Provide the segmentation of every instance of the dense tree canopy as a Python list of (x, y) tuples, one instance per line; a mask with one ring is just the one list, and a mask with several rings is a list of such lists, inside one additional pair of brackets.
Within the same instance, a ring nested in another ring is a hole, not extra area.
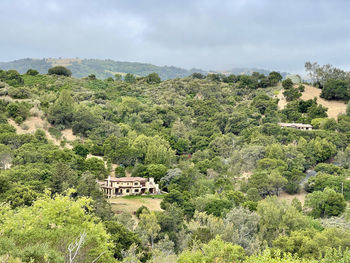
[[(267, 76), (257, 72), (240, 75), (209, 74), (195, 73), (190, 77), (161, 81), (159, 76), (151, 71), (141, 75), (128, 74), (107, 79), (98, 79), (93, 71), (88, 78), (78, 79), (55, 74), (38, 74), (31, 72), (22, 75), (13, 71), (0, 71), (0, 194), (0, 259), (7, 257), (15, 262), (68, 262), (70, 244), (84, 240), (75, 262), (90, 262), (101, 256), (96, 262), (339, 262), (349, 258), (348, 222), (349, 212), (346, 206), (350, 196), (350, 117), (345, 113), (335, 118), (328, 118), (326, 108), (316, 99), (302, 100), (300, 96), (303, 88), (295, 86), (289, 79), (283, 81), (280, 73), (272, 72)], [(162, 194), (107, 199), (99, 186), (108, 176), (117, 177), (134, 176), (154, 179), (159, 185)], [(320, 86), (334, 97), (339, 83), (347, 84), (347, 75), (339, 71), (325, 68), (316, 72)], [(313, 125), (313, 130), (302, 130), (280, 127), (278, 122), (295, 122)], [(287, 103), (283, 109), (279, 106), (277, 96), (281, 91), (282, 84)]]

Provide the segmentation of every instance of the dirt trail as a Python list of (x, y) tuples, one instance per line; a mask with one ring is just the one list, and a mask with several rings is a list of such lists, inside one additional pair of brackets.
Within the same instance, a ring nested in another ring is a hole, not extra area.
[[(345, 113), (347, 104), (343, 101), (327, 100), (320, 98), (321, 91), (322, 90), (315, 87), (308, 85), (302, 84), (305, 86), (305, 90), (302, 94), (301, 99), (305, 101), (311, 99), (317, 98), (317, 103), (322, 105), (323, 106), (328, 108), (328, 109), (327, 113), (329, 118), (337, 118), (339, 114)], [(283, 95), (283, 88), (276, 97), (280, 99), (278, 103), (278, 107), (279, 109), (283, 109), (286, 105), (287, 103)], [(298, 88), (298, 84), (293, 87)]]
[(278, 109), (282, 110), (286, 106), (287, 102), (283, 94), (284, 90), (283, 88), (278, 94), (277, 97), (279, 99), (278, 104)]

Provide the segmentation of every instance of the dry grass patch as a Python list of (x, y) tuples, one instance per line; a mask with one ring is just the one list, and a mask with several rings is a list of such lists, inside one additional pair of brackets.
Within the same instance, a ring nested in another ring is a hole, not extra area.
[(286, 200), (287, 202), (291, 203), (291, 201), (295, 198), (297, 198), (302, 204), (303, 206), (304, 204), (307, 193), (303, 190), (301, 191), (300, 192), (300, 193), (292, 195), (289, 194), (285, 192), (282, 192), (278, 197), (278, 199), (282, 200)]
[[(321, 89), (308, 85), (302, 84), (305, 86), (305, 90), (302, 94), (301, 99), (305, 101), (311, 99), (317, 98), (317, 103), (323, 106), (328, 108), (328, 109), (327, 113), (329, 118), (333, 118), (337, 119), (338, 115), (346, 112), (346, 103), (343, 101), (330, 100), (326, 100), (320, 97), (321, 91)], [(277, 97), (279, 100), (278, 105), (278, 107), (281, 111), (286, 106), (287, 102), (284, 97), (283, 94), (283, 89), (278, 93)], [(294, 87), (296, 88), (300, 85), (296, 85)]]
[(133, 215), (137, 210), (138, 208), (142, 206), (146, 206), (150, 211), (163, 211), (160, 207), (160, 202), (161, 204), (162, 199), (157, 197), (153, 198), (138, 196), (135, 196), (131, 197), (118, 197), (109, 199), (110, 204), (111, 202), (113, 212), (118, 213), (124, 213), (122, 212), (128, 213)]
[(326, 100), (322, 98), (320, 98), (321, 91), (322, 90), (315, 87), (308, 85), (303, 85), (305, 86), (305, 90), (302, 94), (301, 100), (305, 100), (314, 99), (314, 97), (317, 97), (317, 102), (323, 106), (328, 108), (328, 109), (327, 113), (329, 118), (337, 118), (338, 115), (346, 112), (346, 104), (344, 101)]
[(51, 62), (52, 64), (52, 66), (63, 66), (65, 67), (70, 65), (75, 62), (81, 63), (81, 59), (73, 58), (64, 58), (58, 59), (54, 58), (51, 58), (47, 59), (47, 62)]

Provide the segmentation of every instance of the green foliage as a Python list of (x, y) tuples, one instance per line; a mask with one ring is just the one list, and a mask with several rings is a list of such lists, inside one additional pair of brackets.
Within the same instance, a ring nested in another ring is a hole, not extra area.
[(307, 195), (305, 202), (305, 206), (311, 209), (310, 215), (316, 218), (320, 217), (337, 216), (341, 214), (345, 210), (346, 204), (344, 197), (341, 193), (337, 193), (332, 189), (326, 188), (322, 191), (315, 191)]
[(25, 87), (19, 87), (13, 88), (15, 87), (10, 87), (8, 91), (8, 95), (16, 99), (25, 99), (29, 98), (31, 93), (29, 89)]
[[(291, 253), (299, 257), (303, 258), (316, 259), (321, 260), (320, 262), (326, 262), (331, 259), (329, 254), (331, 249), (339, 249), (339, 252), (344, 250), (349, 247), (350, 236), (350, 232), (335, 228), (329, 228), (322, 231), (312, 230), (314, 229), (300, 230), (292, 232), (290, 236), (283, 235), (277, 238), (274, 242), (274, 246), (282, 251), (287, 253)], [(321, 259), (324, 258), (323, 261)]]
[(284, 80), (283, 79), (282, 84), (283, 88), (286, 90), (293, 88), (293, 83), (291, 79), (288, 78)]
[(86, 159), (85, 164), (85, 170), (90, 172), (92, 174), (97, 178), (101, 179), (105, 179), (107, 176), (107, 170), (106, 170), (104, 161), (98, 158), (94, 157)]
[[(0, 201), (12, 215), (24, 209), (34, 209), (37, 202), (49, 197), (44, 192), (50, 188), (52, 200), (75, 187), (76, 192), (68, 194), (68, 202), (56, 203), (58, 212), (52, 220), (60, 231), (80, 216), (80, 222), (75, 224), (73, 231), (62, 234), (48, 224), (40, 225), (38, 232), (43, 238), (34, 235), (33, 242), (29, 242), (29, 237), (18, 234), (20, 222), (5, 221), (15, 234), (0, 235), (0, 255), (10, 251), (10, 257), (25, 261), (45, 262), (43, 254), (51, 262), (63, 262), (67, 245), (82, 233), (86, 217), (91, 217), (91, 229), (95, 224), (103, 237), (94, 232), (93, 239), (84, 252), (107, 245), (107, 261), (116, 259), (125, 261), (174, 262), (178, 254), (182, 260), (216, 260), (226, 262), (223, 256), (232, 261), (231, 254), (223, 255), (219, 249), (204, 253), (199, 248), (215, 243), (219, 247), (241, 246), (238, 250), (250, 255), (247, 260), (267, 260), (303, 261), (295, 258), (300, 253), (294, 234), (299, 231), (311, 231), (313, 235), (332, 243), (332, 238), (317, 235), (334, 226), (346, 232), (347, 222), (341, 217), (345, 201), (350, 199), (349, 167), (350, 159), (349, 135), (350, 127), (349, 115), (340, 115), (338, 121), (326, 118), (327, 109), (319, 105), (315, 99), (306, 101), (296, 99), (289, 102), (283, 110), (278, 109), (276, 95), (281, 87), (274, 87), (282, 80), (278, 72), (266, 76), (255, 72), (250, 75), (229, 75), (213, 74), (206, 77), (195, 74), (189, 78), (159, 81), (152, 72), (157, 72), (164, 79), (156, 70), (142, 74), (130, 71), (134, 78), (130, 81), (110, 80), (115, 71), (111, 66), (108, 76), (102, 77), (103, 67), (88, 78), (79, 79), (50, 75), (22, 75), (24, 83), (17, 87), (9, 87), (1, 81), (2, 92), (16, 92), (26, 91), (32, 100), (22, 103), (0, 100), (0, 160)], [(146, 197), (157, 205), (160, 200), (162, 211), (140, 208), (136, 214), (141, 218), (136, 226), (130, 215), (119, 214), (118, 205), (113, 205), (115, 218), (110, 205), (96, 180), (102, 180), (112, 173), (112, 163), (117, 164), (115, 176), (120, 177), (130, 173), (134, 176), (153, 177), (168, 194), (126, 197), (140, 206)], [(26, 134), (16, 134), (16, 129), (6, 123), (9, 116), (19, 123), (28, 118), (31, 105), (35, 116), (48, 119), (50, 125), (44, 127), (59, 140), (70, 128), (77, 137), (72, 144), (72, 149), (64, 148), (65, 139), (57, 147), (47, 138), (44, 129)], [(317, 175), (309, 178), (305, 188), (310, 193), (304, 207), (296, 198), (290, 204), (270, 196), (301, 191), (308, 169), (316, 169)], [(331, 257), (341, 258), (348, 246), (346, 239), (339, 250), (333, 250), (336, 246), (321, 246), (316, 260), (332, 262)], [(310, 131), (279, 127), (278, 122), (312, 123), (318, 129)], [(89, 204), (80, 206), (84, 213), (69, 210), (70, 202), (79, 202), (89, 198)], [(79, 262), (92, 262), (92, 253), (89, 258), (79, 259)], [(301, 92), (292, 86), (286, 92)], [(333, 232), (328, 235), (337, 239), (340, 234)], [(33, 217), (40, 222), (41, 218), (38, 211)], [(285, 243), (277, 242), (281, 237), (289, 239)], [(258, 256), (268, 245), (272, 249)], [(319, 215), (331, 218), (312, 219)], [(307, 248), (312, 248), (307, 241), (303, 242)], [(88, 158), (87, 153), (99, 156)], [(306, 252), (299, 257), (309, 258)], [(278, 253), (278, 249), (291, 254)], [(216, 243), (217, 235), (222, 239)], [(31, 224), (38, 228), (32, 219)]]
[(0, 80), (4, 82), (5, 82), (11, 86), (16, 87), (22, 86), (24, 83), (24, 81), (21, 75), (15, 70), (9, 69), (11, 70), (3, 71), (5, 70), (0, 70)]
[(190, 76), (195, 79), (203, 79), (206, 77), (202, 74), (197, 72), (194, 73)]
[(145, 211), (149, 213), (150, 212), (149, 209), (145, 206), (143, 205), (137, 209), (135, 214), (138, 219), (140, 219), (140, 215)]
[(79, 155), (84, 158), (86, 158), (88, 153), (89, 153), (89, 151), (84, 145), (79, 143), (80, 144), (76, 144), (73, 148), (73, 151), (78, 155)]
[[(97, 257), (103, 252), (102, 259), (105, 262), (111, 262), (112, 258), (110, 250), (114, 247), (109, 243), (110, 237), (107, 233), (102, 223), (96, 221), (96, 217), (91, 212), (91, 200), (87, 198), (80, 198), (74, 201), (70, 197), (58, 195), (52, 198), (47, 194), (34, 202), (32, 206), (28, 207), (22, 207), (16, 210), (11, 210), (2, 204), (1, 209), (1, 217), (0, 224), (2, 232), (0, 243), (11, 241), (11, 244), (6, 251), (0, 251), (0, 254), (8, 253), (19, 257), (23, 260), (27, 260), (28, 252), (32, 253), (36, 250), (37, 254), (34, 254), (37, 262), (44, 262), (46, 255), (52, 255), (56, 256), (49, 261), (54, 262), (61, 262), (68, 251), (66, 249), (70, 243), (81, 236), (81, 234), (86, 233), (84, 237), (85, 241), (82, 248), (78, 254), (78, 258), (85, 261), (87, 260), (91, 261)], [(46, 246), (47, 250), (40, 250), (33, 248), (39, 244)]]
[(135, 76), (133, 74), (129, 73), (127, 73), (124, 78), (124, 81), (128, 83), (134, 83), (136, 80)]
[(290, 87), (289, 88), (285, 88), (285, 91), (283, 93), (284, 96), (288, 102), (291, 101), (299, 99), (302, 95), (300, 91), (296, 88)]
[(267, 241), (267, 244), (271, 245), (273, 240), (279, 236), (282, 233), (288, 234), (296, 230), (312, 227), (313, 223), (307, 216), (305, 216), (300, 212), (293, 206), (289, 205), (283, 201), (279, 201), (276, 197), (269, 197), (259, 203), (257, 208), (257, 212), (260, 217), (260, 229), (259, 233), (261, 240)]
[(212, 240), (207, 244), (201, 245), (197, 248), (193, 248), (192, 251), (186, 251), (182, 253), (179, 257), (178, 262), (181, 263), (199, 263), (204, 262), (202, 263), (223, 262), (243, 262), (245, 258), (245, 254), (243, 248), (237, 245), (234, 245), (230, 243), (224, 242), (220, 237), (216, 237), (216, 238)]
[(9, 103), (6, 108), (7, 112), (8, 112), (9, 116), (15, 119), (19, 117), (21, 118), (21, 119), (20, 123), (26, 119), (29, 115), (30, 105), (26, 103), (22, 103), (12, 102), (14, 103)]
[(165, 176), (167, 171), (167, 167), (165, 165), (161, 164), (151, 164), (147, 166), (147, 170), (146, 170), (148, 178), (149, 177), (154, 178), (156, 182), (158, 182)]
[(38, 75), (39, 73), (37, 70), (33, 69), (28, 69), (26, 73), (27, 75), (34, 76)]
[(232, 208), (234, 204), (232, 201), (220, 199), (218, 199), (210, 201), (205, 205), (204, 210), (207, 214), (212, 215), (219, 217), (223, 216), (226, 212)]
[(331, 79), (324, 84), (320, 97), (330, 100), (332, 99), (339, 100), (347, 100), (349, 99), (349, 95), (348, 91), (350, 88), (349, 82), (345, 80), (341, 80)]
[(71, 95), (70, 91), (66, 90), (62, 90), (58, 98), (55, 102), (49, 109), (48, 116), (48, 121), (52, 124), (57, 125), (70, 126), (73, 120), (74, 108), (74, 102)]
[(111, 237), (111, 241), (113, 242), (114, 246), (113, 252), (114, 254), (114, 258), (121, 260), (123, 259), (123, 252), (128, 250), (132, 245), (137, 246), (137, 253), (142, 253), (142, 250), (145, 249), (142, 245), (140, 239), (137, 234), (134, 233), (118, 222), (114, 221), (109, 221), (105, 222), (107, 232)]
[(155, 73), (152, 73), (146, 76), (145, 78), (147, 83), (152, 84), (157, 84), (161, 82), (161, 80), (158, 74), (154, 72)]
[(57, 66), (53, 67), (48, 70), (48, 74), (51, 75), (60, 75), (68, 77), (70, 77), (72, 74), (71, 70), (65, 67), (61, 66)]
[(270, 71), (268, 78), (270, 85), (274, 86), (275, 85), (282, 80), (282, 77), (280, 73), (275, 71), (271, 72)]

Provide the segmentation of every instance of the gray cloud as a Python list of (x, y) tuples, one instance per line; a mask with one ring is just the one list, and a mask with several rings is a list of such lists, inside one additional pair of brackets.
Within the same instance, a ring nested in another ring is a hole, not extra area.
[(350, 9), (350, 2), (345, 0), (324, 1), (320, 0), (220, 0), (179, 0), (173, 1), (159, 0), (29, 0), (1, 0), (0, 5), (0, 62), (27, 57), (60, 57), (109, 58), (117, 60), (147, 62), (160, 65), (174, 65), (188, 68), (195, 67), (206, 69), (227, 69), (233, 67), (256, 67), (292, 71), (302, 71), (304, 62), (308, 60), (331, 64), (350, 69), (349, 55), (350, 49), (350, 17), (347, 13)]

